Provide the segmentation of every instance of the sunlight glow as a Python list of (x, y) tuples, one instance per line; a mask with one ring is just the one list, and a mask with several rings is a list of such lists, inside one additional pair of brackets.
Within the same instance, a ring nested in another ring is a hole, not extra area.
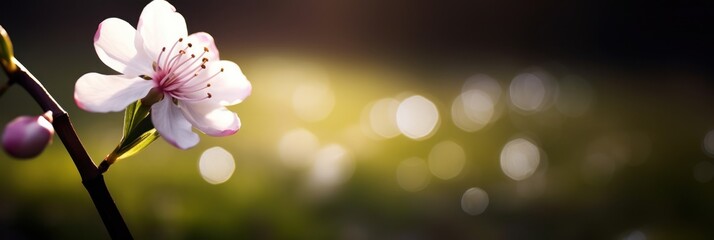
[(231, 153), (220, 147), (213, 147), (204, 151), (201, 156), (199, 162), (199, 171), (204, 180), (212, 184), (220, 184), (230, 179), (235, 169), (235, 162)]
[(413, 139), (420, 140), (428, 138), (433, 133), (437, 126), (439, 121), (439, 114), (436, 105), (424, 97), (419, 95), (415, 95), (403, 100), (398, 106), (396, 119), (399, 130), (406, 136)]
[(298, 86), (293, 93), (292, 104), (296, 114), (302, 119), (309, 122), (316, 122), (325, 119), (331, 112), (335, 104), (335, 100), (334, 93), (326, 82), (315, 81), (304, 83)]
[(510, 141), (503, 147), (500, 158), (501, 170), (510, 178), (518, 181), (526, 179), (532, 175), (536, 170), (540, 162), (540, 151), (538, 147), (530, 141), (523, 138), (519, 138)]

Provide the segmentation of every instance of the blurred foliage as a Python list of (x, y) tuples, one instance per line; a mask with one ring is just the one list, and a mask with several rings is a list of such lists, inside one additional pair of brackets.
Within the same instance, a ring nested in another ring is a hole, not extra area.
[[(589, 77), (597, 101), (585, 115), (573, 118), (562, 115), (553, 107), (534, 114), (523, 114), (507, 109), (499, 119), (481, 130), (471, 133), (459, 129), (450, 121), (450, 102), (461, 92), (459, 79), (445, 81), (440, 84), (413, 82), (407, 69), (381, 68), (332, 63), (325, 66), (335, 98), (335, 106), (326, 119), (315, 122), (301, 121), (291, 105), (293, 92), (304, 79), (286, 80), (280, 72), (295, 73), (304, 66), (315, 66), (293, 58), (269, 57), (243, 60), (240, 64), (253, 83), (255, 91), (247, 101), (231, 108), (241, 116), (243, 127), (239, 133), (225, 138), (203, 137), (199, 146), (182, 152), (160, 140), (144, 151), (113, 166), (105, 178), (130, 227), (138, 238), (278, 238), (346, 239), (375, 238), (525, 238), (536, 236), (545, 238), (616, 237), (639, 231), (654, 239), (675, 237), (704, 238), (712, 233), (706, 226), (714, 211), (710, 203), (714, 195), (709, 187), (711, 178), (702, 184), (693, 177), (694, 166), (701, 161), (711, 161), (701, 147), (704, 136), (711, 126), (706, 120), (712, 118), (711, 113), (677, 106), (706, 102), (708, 89), (658, 81), (648, 85), (624, 86), (598, 82), (598, 76)], [(73, 237), (81, 230), (83, 236), (105, 236), (103, 227), (79, 181), (76, 171), (57, 140), (43, 155), (33, 161), (13, 161), (3, 155), (0, 215), (3, 237)], [(437, 105), (441, 120), (432, 137), (418, 141), (401, 136), (391, 139), (375, 139), (361, 128), (364, 109), (376, 99), (401, 95), (405, 91), (426, 95)], [(326, 192), (314, 192), (309, 184), (310, 168), (290, 168), (279, 157), (278, 143), (283, 134), (295, 128), (303, 128), (316, 134), (320, 144), (338, 143), (347, 148), (355, 164), (354, 172), (347, 181)], [(443, 180), (432, 177), (425, 189), (417, 192), (403, 191), (396, 182), (395, 171), (400, 161), (412, 157), (427, 158), (432, 147), (443, 140), (451, 140), (462, 146), (466, 156), (465, 167), (455, 179)], [(122, 113), (94, 114), (79, 111), (72, 109), (76, 127), (94, 160), (100, 159), (112, 149), (122, 134)], [(523, 181), (513, 181), (502, 173), (499, 161), (500, 150), (508, 140), (518, 136), (527, 136), (540, 147), (543, 155), (537, 173)], [(211, 185), (202, 180), (196, 165), (201, 152), (212, 146), (221, 146), (232, 152), (236, 160), (236, 170), (231, 179), (221, 185)], [(489, 195), (490, 203), (483, 214), (472, 217), (461, 210), (461, 195), (470, 187), (482, 187)], [(626, 155), (625, 164), (601, 175), (597, 165), (591, 170), (586, 163), (589, 150)], [(13, 89), (0, 103), (4, 112), (18, 112), (14, 99), (26, 99), (19, 89)], [(665, 99), (637, 88), (663, 89), (686, 88), (683, 92), (667, 94)], [(507, 89), (507, 72), (493, 76)], [(61, 103), (72, 102), (65, 97), (59, 97)]]
[[(196, 5), (176, 1), (175, 6), (188, 18), (190, 32), (207, 31), (214, 35), (223, 58), (237, 62), (253, 85), (254, 94), (241, 104), (230, 107), (241, 116), (243, 127), (237, 134), (219, 139), (202, 135), (199, 146), (182, 152), (159, 139), (144, 151), (114, 164), (104, 178), (136, 239), (612, 239), (707, 239), (714, 235), (710, 222), (714, 215), (713, 170), (705, 167), (714, 161), (704, 149), (706, 134), (714, 128), (712, 72), (700, 66), (699, 58), (679, 58), (690, 52), (711, 52), (696, 45), (678, 44), (683, 50), (653, 51), (657, 39), (637, 45), (648, 34), (636, 35), (631, 49), (617, 44), (619, 52), (604, 52), (626, 31), (612, 18), (595, 27), (588, 25), (600, 18), (588, 8), (607, 9), (607, 3), (569, 4), (564, 1), (544, 1), (534, 12), (497, 5), (498, 12), (478, 7), (479, 19), (459, 18), (472, 8), (419, 2), (403, 13), (396, 13), (404, 4), (353, 3), (321, 5), (321, 1), (280, 5), (247, 1), (232, 5), (214, 0)], [(43, 2), (39, 8), (31, 8), (16, 0), (6, 9), (18, 9), (10, 15), (0, 15), (0, 21), (12, 35), (16, 55), (48, 89), (72, 117), (79, 135), (96, 163), (114, 149), (122, 135), (122, 113), (99, 114), (84, 112), (75, 106), (72, 97), (75, 79), (87, 72), (112, 73), (98, 59), (90, 43), (97, 24), (107, 16), (118, 16), (134, 23), (144, 2), (81, 3)], [(104, 238), (106, 232), (62, 144), (57, 138), (44, 154), (32, 161), (16, 161), (0, 153), (0, 238)], [(402, 135), (382, 140), (365, 130), (364, 114), (375, 100), (386, 98), (402, 99), (418, 93), (436, 105), (440, 119), (433, 136), (415, 141)], [(589, 84), (593, 101), (583, 115), (573, 117), (562, 113), (554, 102), (533, 114), (517, 110), (509, 101), (510, 82), (520, 73), (543, 71), (561, 88), (573, 75)], [(311, 166), (295, 167), (286, 165), (280, 154), (279, 142), (285, 133), (295, 129), (305, 129), (317, 136), (319, 148), (336, 142), (346, 150), (354, 168), (346, 173), (346, 180), (324, 190), (311, 184)], [(501, 85), (500, 117), (476, 132), (463, 131), (452, 122), (451, 108), (465, 81), (476, 73), (488, 74)], [(432, 147), (447, 139), (462, 146), (467, 160), (459, 176), (446, 180), (432, 176), (424, 189), (416, 192), (404, 191), (397, 182), (396, 170), (403, 160), (414, 157), (427, 159)], [(542, 157), (535, 173), (521, 182), (504, 175), (499, 162), (503, 145), (518, 136), (532, 140), (539, 148)], [(234, 154), (236, 169), (229, 181), (213, 186), (202, 179), (197, 162), (203, 150), (219, 145)], [(324, 119), (305, 120), (294, 105), (297, 88), (326, 84), (335, 103)], [(0, 124), (22, 114), (39, 114), (39, 108), (20, 88), (12, 87), (0, 99)], [(473, 217), (462, 210), (462, 194), (473, 186), (488, 192), (489, 204), (484, 212)], [(559, 5), (594, 18), (584, 19), (549, 11)], [(434, 26), (409, 22), (428, 23), (430, 5), (438, 10)], [(502, 32), (488, 17), (506, 15)], [(671, 34), (676, 26), (655, 21)], [(291, 9), (298, 4), (305, 12), (303, 17)], [(448, 9), (461, 9), (450, 21)], [(458, 33), (476, 27), (463, 40)], [(528, 29), (541, 29), (552, 35), (540, 35)], [(604, 39), (583, 40), (602, 33)], [(543, 55), (562, 46), (567, 50)], [(655, 17), (667, 14), (656, 7)], [(377, 8), (374, 18), (363, 17)]]

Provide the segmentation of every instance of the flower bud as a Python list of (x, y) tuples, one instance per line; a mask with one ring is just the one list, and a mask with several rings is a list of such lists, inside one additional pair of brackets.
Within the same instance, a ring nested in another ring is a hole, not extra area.
[(14, 157), (24, 159), (32, 158), (37, 156), (51, 143), (54, 132), (54, 129), (51, 123), (51, 117), (37, 116), (21, 116), (8, 123), (2, 135), (2, 145), (7, 154)]

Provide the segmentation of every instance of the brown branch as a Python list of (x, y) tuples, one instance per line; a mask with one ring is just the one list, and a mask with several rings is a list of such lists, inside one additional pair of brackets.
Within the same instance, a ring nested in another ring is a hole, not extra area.
[(108, 190), (104, 181), (103, 176), (84, 148), (74, 129), (68, 114), (53, 98), (39, 81), (16, 59), (12, 57), (12, 60), (18, 67), (7, 73), (11, 81), (23, 87), (41, 107), (43, 111), (52, 111), (54, 120), (53, 125), (57, 134), (61, 140), (73, 161), (81, 177), (82, 182), (94, 203), (107, 230), (113, 239), (132, 239), (132, 236), (112, 198)]

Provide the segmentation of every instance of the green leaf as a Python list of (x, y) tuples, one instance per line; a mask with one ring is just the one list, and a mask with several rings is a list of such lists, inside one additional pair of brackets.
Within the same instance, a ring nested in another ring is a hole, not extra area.
[(124, 121), (123, 138), (127, 138), (129, 134), (136, 126), (140, 121), (146, 118), (149, 113), (150, 107), (145, 105), (141, 103), (141, 100), (139, 100), (134, 103), (127, 106), (125, 112)]
[[(153, 125), (150, 112), (151, 104), (156, 101), (155, 98), (161, 95), (151, 94), (148, 94), (154, 97), (148, 97), (139, 100), (127, 106), (125, 110), (124, 119), (123, 135), (121, 140), (117, 147), (104, 159), (109, 165), (113, 164), (116, 160), (122, 159), (133, 155), (147, 147), (160, 136), (159, 134)], [(148, 105), (145, 101), (149, 101)]]
[(121, 137), (125, 138), (133, 127), (133, 122), (135, 117), (135, 113), (137, 108), (140, 103), (140, 101), (136, 101), (135, 103), (128, 105), (125, 111), (124, 117), (123, 136)]
[(159, 134), (153, 125), (150, 114), (145, 115), (140, 120), (136, 117), (144, 114), (140, 113), (141, 110), (140, 101), (128, 107), (126, 113), (135, 112), (132, 114), (125, 114), (125, 134), (120, 143), (110, 155), (116, 158), (109, 160), (112, 162), (116, 160), (128, 157), (137, 153), (148, 146), (159, 137)]
[(138, 137), (133, 141), (125, 146), (118, 154), (117, 160), (125, 158), (133, 155), (137, 153), (150, 145), (154, 141), (159, 138), (159, 132), (155, 129), (151, 129)]
[(132, 128), (130, 132), (126, 135), (122, 141), (123, 142), (131, 142), (133, 141), (144, 133), (155, 129), (153, 125), (153, 123), (151, 119), (151, 115), (150, 114), (145, 117), (139, 121), (134, 121), (139, 123), (134, 123), (135, 126)]

